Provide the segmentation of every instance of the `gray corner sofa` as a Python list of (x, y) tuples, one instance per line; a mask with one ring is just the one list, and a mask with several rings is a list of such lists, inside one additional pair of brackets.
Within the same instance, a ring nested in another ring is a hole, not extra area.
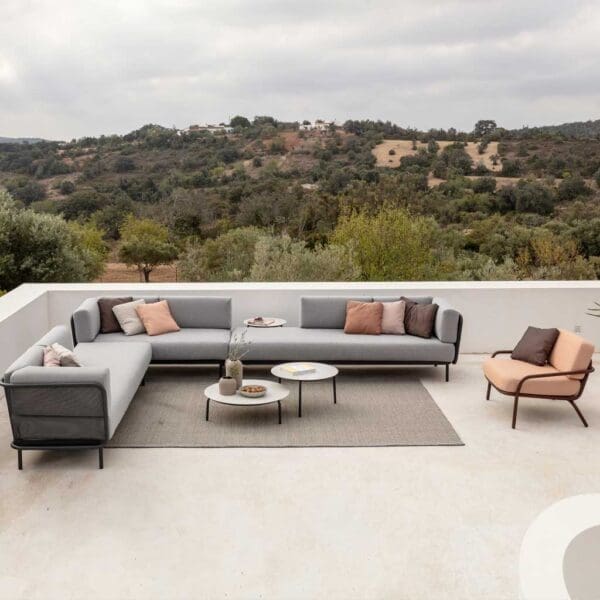
[(100, 315), (97, 298), (86, 299), (75, 311), (71, 320), (73, 337), (76, 343), (149, 343), (152, 351), (152, 364), (215, 362), (219, 364), (220, 370), (228, 354), (231, 330), (231, 298), (227, 297), (172, 296), (156, 297), (141, 297), (148, 303), (166, 300), (175, 320), (182, 329), (179, 331), (156, 336), (144, 334), (128, 336), (121, 332), (115, 333), (100, 333)]
[[(70, 333), (65, 326), (56, 326), (19, 357), (5, 372), (2, 381), (5, 392), (13, 436), (12, 447), (18, 450), (18, 467), (22, 470), (22, 450), (98, 448), (99, 454), (99, 468), (103, 467), (102, 447), (113, 435), (144, 377), (152, 355), (150, 344), (142, 342), (128, 344), (126, 353), (123, 345), (117, 342), (104, 344), (80, 343), (74, 347)], [(43, 348), (56, 342), (72, 350), (83, 366), (73, 367), (48, 368), (43, 366)]]
[(462, 316), (441, 297), (406, 297), (412, 301), (429, 304), (435, 302), (439, 307), (436, 316), (433, 337), (428, 339), (407, 335), (359, 335), (343, 333), (347, 300), (372, 301), (397, 301), (400, 297), (381, 297), (359, 296), (346, 297), (332, 296), (307, 296), (300, 299), (300, 326), (277, 328), (249, 328), (245, 337), (251, 342), (248, 354), (244, 357), (244, 362), (264, 363), (305, 360), (332, 362), (340, 364), (385, 364), (428, 365), (444, 364), (446, 368), (446, 382), (449, 378), (449, 365), (457, 363), (462, 329)]

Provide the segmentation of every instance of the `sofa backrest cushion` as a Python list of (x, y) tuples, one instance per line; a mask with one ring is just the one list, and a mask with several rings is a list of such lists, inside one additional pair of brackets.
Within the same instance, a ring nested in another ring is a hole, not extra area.
[(11, 378), (15, 372), (26, 367), (42, 367), (43, 363), (43, 353), (44, 347), (35, 345), (28, 349), (11, 364), (6, 370), (3, 377), (3, 381), (7, 383), (11, 382)]
[[(594, 345), (590, 342), (572, 332), (561, 329), (549, 358), (550, 364), (558, 370), (563, 371), (585, 370), (588, 367), (594, 352)], [(582, 379), (585, 374), (568, 376), (572, 379)]]
[(231, 329), (231, 298), (227, 297), (205, 296), (166, 296), (159, 299), (167, 301), (172, 315), (174, 319), (181, 328), (196, 328)]
[(45, 347), (57, 343), (70, 350), (74, 349), (72, 335), (69, 329), (63, 325), (58, 325), (53, 328), (38, 340), (34, 345)]
[(300, 327), (308, 328), (343, 329), (346, 321), (346, 305), (349, 300), (364, 302), (371, 302), (374, 298), (367, 296), (354, 296), (350, 297), (328, 296), (305, 296), (301, 297), (300, 310)]
[(398, 301), (404, 298), (412, 302), (420, 304), (432, 304), (432, 296), (418, 296), (414, 297), (402, 295), (400, 296), (384, 296), (374, 297), (373, 300), (377, 302), (393, 302)]

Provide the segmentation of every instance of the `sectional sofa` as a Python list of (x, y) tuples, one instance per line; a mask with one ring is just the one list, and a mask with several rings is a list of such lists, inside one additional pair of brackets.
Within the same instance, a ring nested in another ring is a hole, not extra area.
[(243, 358), (246, 363), (265, 363), (295, 361), (317, 361), (341, 364), (368, 364), (445, 365), (447, 382), (449, 378), (449, 365), (457, 363), (462, 329), (462, 316), (442, 298), (424, 297), (406, 297), (414, 302), (427, 304), (438, 303), (433, 337), (427, 339), (410, 335), (350, 335), (344, 333), (347, 300), (355, 300), (366, 302), (379, 301), (383, 302), (396, 301), (401, 297), (371, 297), (363, 296), (345, 297), (309, 296), (300, 298), (300, 326), (277, 328), (248, 328), (246, 337), (251, 343), (248, 354)]
[[(65, 326), (56, 326), (20, 356), (6, 371), (0, 383), (5, 389), (13, 436), (12, 447), (18, 450), (18, 467), (22, 468), (22, 450), (97, 448), (99, 453), (99, 467), (103, 466), (103, 446), (113, 435), (126, 412), (150, 364), (215, 363), (221, 372), (228, 353), (231, 337), (231, 299), (226, 297), (168, 296), (164, 297), (142, 297), (149, 303), (167, 299), (172, 315), (182, 330), (157, 336), (143, 334), (127, 336), (123, 333), (101, 333), (98, 298), (87, 298), (73, 314), (70, 333)], [(352, 364), (446, 365), (446, 382), (449, 377), (449, 365), (458, 362), (463, 317), (443, 299), (429, 297), (407, 298), (415, 302), (438, 304), (433, 337), (427, 339), (406, 335), (352, 335), (343, 333), (347, 300), (374, 301), (395, 301), (401, 297), (347, 297), (307, 296), (300, 299), (300, 327), (266, 328), (247, 328), (246, 338), (252, 343), (243, 362), (258, 364), (300, 360)], [(55, 342), (72, 349), (83, 366), (52, 368), (43, 367), (43, 348)]]

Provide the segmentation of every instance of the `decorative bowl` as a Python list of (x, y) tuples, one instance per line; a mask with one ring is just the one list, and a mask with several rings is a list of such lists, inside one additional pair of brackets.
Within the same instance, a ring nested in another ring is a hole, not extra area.
[(238, 389), (241, 396), (252, 398), (256, 398), (264, 396), (266, 394), (267, 388), (261, 385), (244, 385)]

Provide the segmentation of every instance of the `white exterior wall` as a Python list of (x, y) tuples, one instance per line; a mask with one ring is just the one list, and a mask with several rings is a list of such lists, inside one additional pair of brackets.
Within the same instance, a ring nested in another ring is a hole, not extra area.
[(527, 326), (556, 327), (574, 330), (576, 326), (581, 327), (581, 334), (600, 348), (600, 319), (585, 315), (595, 300), (600, 301), (600, 281), (578, 282), (442, 282), (374, 283), (364, 282), (342, 283), (209, 283), (147, 284), (25, 284), (0, 299), (0, 371), (52, 326), (62, 323), (68, 325), (73, 310), (87, 297), (106, 295), (218, 295), (232, 297), (234, 325), (241, 324), (244, 318), (257, 315), (283, 317), (292, 325), (297, 325), (299, 318), (299, 298), (304, 295), (428, 295), (444, 297), (463, 314), (464, 322), (461, 351), (467, 353), (484, 353), (513, 347)]

